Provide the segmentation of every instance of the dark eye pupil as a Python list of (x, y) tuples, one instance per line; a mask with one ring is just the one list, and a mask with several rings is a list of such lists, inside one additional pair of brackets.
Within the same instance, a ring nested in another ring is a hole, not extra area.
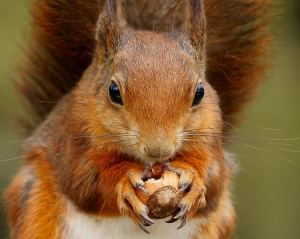
[(204, 89), (201, 83), (199, 84), (198, 84), (195, 94), (194, 99), (192, 105), (192, 107), (199, 105), (204, 95)]
[(114, 82), (112, 81), (109, 87), (109, 94), (111, 101), (117, 104), (123, 105), (122, 99), (120, 93), (120, 91), (118, 85)]

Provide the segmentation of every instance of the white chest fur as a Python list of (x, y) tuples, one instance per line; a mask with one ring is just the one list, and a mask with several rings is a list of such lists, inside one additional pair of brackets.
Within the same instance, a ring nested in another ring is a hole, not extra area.
[(156, 224), (146, 228), (150, 231), (150, 234), (146, 234), (127, 217), (126, 216), (110, 218), (91, 216), (78, 212), (72, 205), (69, 205), (68, 216), (66, 217), (64, 229), (64, 239), (103, 239), (101, 238), (109, 239), (179, 239), (184, 238), (186, 239), (193, 238), (200, 233), (199, 227), (201, 223), (201, 219), (192, 219), (182, 228), (178, 230), (176, 228), (180, 225), (180, 220), (174, 223), (169, 224), (162, 220), (155, 220)]

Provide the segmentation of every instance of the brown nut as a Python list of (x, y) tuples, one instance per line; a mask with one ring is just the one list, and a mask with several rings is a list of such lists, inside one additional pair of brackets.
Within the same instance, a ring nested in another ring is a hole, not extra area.
[(179, 177), (174, 173), (170, 171), (165, 171), (160, 178), (156, 180), (154, 179), (150, 179), (145, 182), (145, 188), (150, 192), (150, 196), (141, 190), (137, 188), (136, 193), (137, 197), (146, 205), (148, 205), (149, 209), (149, 217), (151, 218), (160, 219), (165, 218), (174, 214), (178, 208), (178, 203), (185, 193), (177, 194), (178, 188)]
[(147, 202), (147, 204), (149, 208), (149, 214), (148, 214), (150, 218), (159, 219), (165, 218), (172, 215), (176, 212), (178, 208), (178, 204), (181, 198), (181, 195), (177, 193), (178, 189), (177, 191), (173, 186), (164, 186), (151, 195), (150, 196)]

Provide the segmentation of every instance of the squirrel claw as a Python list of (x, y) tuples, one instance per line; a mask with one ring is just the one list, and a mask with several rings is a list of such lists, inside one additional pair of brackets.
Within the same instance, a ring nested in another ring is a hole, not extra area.
[(146, 213), (141, 213), (143, 214), (140, 214), (146, 222), (150, 224), (151, 226), (151, 224), (155, 224), (155, 222), (151, 219), (149, 217)]
[(180, 193), (184, 191), (189, 187), (190, 183), (189, 182), (185, 182), (187, 183), (184, 183), (180, 189), (179, 189), (177, 193), (179, 194)]
[(149, 195), (152, 194), (147, 190), (146, 190), (143, 183), (137, 182), (136, 184), (136, 188), (137, 187), (145, 193)]
[(150, 234), (150, 233), (145, 227), (142, 223), (139, 223), (139, 226), (145, 233)]
[(187, 220), (187, 216), (184, 216), (182, 219), (182, 221), (180, 225), (177, 229), (180, 229), (186, 224)]
[(188, 210), (188, 206), (187, 205), (183, 205), (185, 206), (182, 206), (180, 211), (175, 217), (174, 215), (174, 219), (177, 219), (182, 217), (186, 215), (184, 214), (186, 214)]
[(177, 221), (178, 219), (177, 217), (176, 219), (173, 217), (167, 221), (164, 222), (169, 223), (173, 223)]
[(169, 223), (173, 223), (177, 221), (178, 219), (179, 218), (174, 218), (179, 212), (180, 214), (180, 208), (177, 210), (176, 211), (171, 218), (167, 221), (164, 222)]
[(152, 225), (153, 224), (151, 224), (147, 222), (146, 223), (145, 221), (144, 226), (148, 227)]

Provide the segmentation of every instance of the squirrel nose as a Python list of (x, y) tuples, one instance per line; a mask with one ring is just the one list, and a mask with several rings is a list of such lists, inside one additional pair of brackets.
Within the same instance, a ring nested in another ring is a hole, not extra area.
[(172, 156), (175, 152), (175, 147), (172, 145), (167, 145), (169, 146), (163, 145), (156, 145), (152, 146), (144, 145), (142, 146), (143, 152), (143, 153), (147, 155), (149, 157), (155, 159), (166, 159)]

